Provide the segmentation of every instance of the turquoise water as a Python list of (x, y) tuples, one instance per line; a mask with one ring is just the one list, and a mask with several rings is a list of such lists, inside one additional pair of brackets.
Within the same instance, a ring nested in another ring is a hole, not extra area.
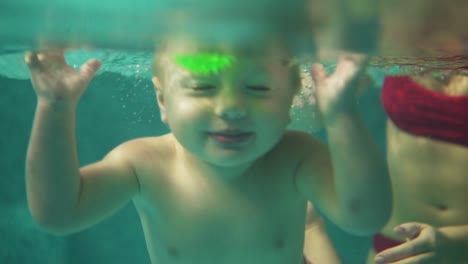
[[(79, 65), (91, 56), (103, 60), (103, 67), (82, 98), (77, 111), (77, 140), (80, 162), (84, 164), (97, 160), (119, 143), (137, 137), (162, 134), (169, 130), (160, 122), (153, 89), (150, 80), (150, 62), (153, 39), (148, 38), (151, 32), (168, 29), (151, 27), (144, 18), (154, 17), (154, 11), (174, 10), (174, 6), (169, 5), (157, 10), (152, 1), (119, 2), (111, 1), (81, 1), (73, 7), (66, 1), (53, 1), (45, 2), (23, 0), (12, 3), (2, 3), (0, 14), (0, 83), (2, 94), (0, 101), (0, 118), (2, 133), (0, 140), (0, 164), (3, 169), (0, 185), (0, 263), (45, 263), (52, 264), (105, 263), (122, 264), (133, 263), (150, 264), (140, 224), (134, 208), (130, 205), (109, 219), (90, 229), (67, 237), (56, 237), (40, 231), (31, 220), (25, 200), (24, 163), (36, 98), (29, 81), (26, 69), (21, 59), (22, 51), (39, 45), (37, 34), (41, 33), (60, 43), (82, 44), (90, 41), (98, 49), (74, 52), (67, 55), (68, 62), (73, 65)], [(374, 61), (379, 67), (371, 68), (370, 72), (374, 79), (374, 86), (360, 98), (359, 106), (365, 122), (381, 148), (385, 151), (385, 117), (379, 102), (379, 88), (384, 74), (405, 72), (409, 67), (394, 67), (395, 62), (409, 66), (410, 71), (443, 65), (449, 67), (466, 66), (466, 55), (457, 60), (426, 59), (406, 61), (404, 57)], [(328, 232), (344, 264), (363, 263), (370, 241), (368, 237), (355, 237), (343, 232), (327, 221)], [(236, 24), (238, 35), (242, 40), (242, 24)], [(326, 141), (322, 131), (314, 131), (319, 138)], [(110, 28), (118, 28), (114, 35), (108, 34)], [(201, 2), (208, 6), (214, 2), (206, 0)], [(221, 35), (218, 28), (211, 29)]]

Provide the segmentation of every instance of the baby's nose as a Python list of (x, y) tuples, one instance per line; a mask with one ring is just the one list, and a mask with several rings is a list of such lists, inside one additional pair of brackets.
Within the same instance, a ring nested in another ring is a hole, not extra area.
[(235, 120), (244, 118), (247, 114), (247, 113), (243, 96), (237, 91), (226, 94), (220, 95), (217, 106), (215, 111), (218, 116), (224, 119), (229, 120)]
[(220, 116), (222, 119), (229, 120), (238, 120), (243, 118), (246, 116), (246, 112), (239, 109), (236, 109), (232, 108), (230, 109), (226, 109), (226, 110), (221, 112)]

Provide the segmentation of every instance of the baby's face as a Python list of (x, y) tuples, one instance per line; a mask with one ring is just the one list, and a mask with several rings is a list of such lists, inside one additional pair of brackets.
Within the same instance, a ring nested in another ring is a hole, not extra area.
[[(179, 142), (186, 150), (203, 160), (221, 166), (233, 166), (252, 162), (270, 150), (281, 138), (290, 120), (289, 114), (292, 100), (296, 90), (293, 86), (292, 71), (284, 57), (275, 55), (236, 54), (219, 53), (198, 51), (196, 52), (174, 53), (168, 56), (167, 66), (164, 70), (165, 74), (162, 78), (159, 100), (164, 119)], [(209, 65), (194, 65), (194, 63), (204, 63)]]

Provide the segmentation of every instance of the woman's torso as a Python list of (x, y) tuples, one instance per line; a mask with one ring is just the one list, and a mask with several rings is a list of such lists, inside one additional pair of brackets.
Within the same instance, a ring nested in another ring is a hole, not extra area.
[[(468, 211), (465, 206), (468, 202), (468, 147), (429, 138), (412, 135), (400, 129), (389, 120), (387, 127), (387, 156), (394, 197), (393, 212), (389, 221), (382, 231), (384, 235), (396, 239), (402, 239), (391, 230), (397, 225), (406, 222), (421, 222), (436, 226), (443, 226), (464, 224), (468, 223)], [(449, 81), (444, 82), (427, 78), (412, 78), (415, 82), (433, 91), (451, 95), (468, 95), (467, 77), (456, 76)]]

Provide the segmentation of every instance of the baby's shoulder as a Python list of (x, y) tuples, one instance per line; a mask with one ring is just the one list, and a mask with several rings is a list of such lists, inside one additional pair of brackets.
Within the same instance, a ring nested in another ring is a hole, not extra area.
[(272, 155), (284, 158), (293, 159), (298, 161), (302, 161), (306, 157), (310, 158), (315, 156), (326, 155), (328, 150), (325, 144), (315, 137), (305, 132), (293, 130), (288, 130), (284, 135), (273, 151)]
[(135, 162), (139, 162), (147, 160), (154, 160), (155, 157), (158, 160), (169, 158), (172, 158), (171, 153), (174, 153), (174, 144), (173, 142), (174, 138), (172, 134), (165, 134), (165, 135), (153, 137), (144, 137), (130, 140), (123, 143), (118, 146), (112, 150), (109, 154), (113, 155), (117, 154), (120, 155), (126, 159)]
[(311, 148), (319, 147), (323, 147), (324, 144), (318, 139), (310, 134), (307, 133), (302, 131), (294, 130), (287, 130), (280, 143), (283, 147), (288, 149), (292, 148), (297, 151), (303, 150), (306, 151), (310, 151)]

